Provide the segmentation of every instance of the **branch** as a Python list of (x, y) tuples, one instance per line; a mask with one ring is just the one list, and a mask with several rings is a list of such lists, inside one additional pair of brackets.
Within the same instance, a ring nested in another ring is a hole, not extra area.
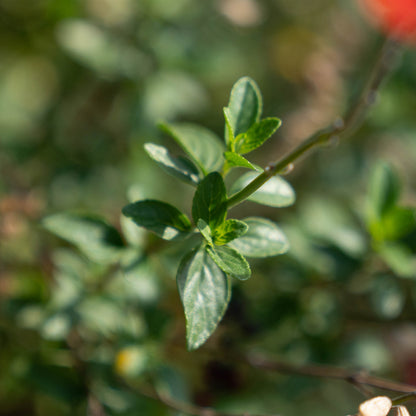
[[(143, 396), (160, 402), (171, 409), (179, 412), (194, 416), (279, 416), (275, 414), (266, 415), (245, 413), (235, 413), (221, 412), (209, 407), (202, 407), (187, 403), (179, 401), (165, 395), (158, 393), (155, 389), (146, 387), (137, 387), (133, 388), (132, 386), (128, 384), (127, 387), (131, 389)], [(121, 382), (125, 385), (127, 383)]]
[[(405, 393), (411, 393), (411, 397), (415, 398), (416, 387), (408, 384), (392, 381), (370, 375), (362, 371), (353, 371), (337, 367), (321, 365), (295, 365), (270, 359), (261, 355), (254, 354), (250, 354), (245, 357), (247, 362), (251, 367), (269, 371), (299, 375), (303, 376), (336, 379), (342, 380), (355, 385), (364, 385), (384, 390)], [(406, 397), (410, 397), (408, 394)]]
[(357, 101), (353, 104), (344, 119), (339, 118), (326, 128), (317, 132), (308, 138), (292, 151), (280, 160), (267, 166), (262, 173), (251, 182), (243, 189), (229, 198), (227, 201), (228, 208), (246, 200), (253, 193), (272, 177), (281, 172), (309, 150), (316, 147), (325, 145), (329, 143), (335, 138), (340, 137), (344, 138), (351, 135), (362, 123), (371, 105), (375, 102), (380, 88), (383, 82), (395, 67), (400, 49), (396, 40), (391, 39), (387, 39), (383, 46), (379, 57), (374, 66), (368, 81)]

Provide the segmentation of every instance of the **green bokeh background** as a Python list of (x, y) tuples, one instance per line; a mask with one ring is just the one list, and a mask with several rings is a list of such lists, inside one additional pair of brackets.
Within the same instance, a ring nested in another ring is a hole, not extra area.
[(297, 364), (315, 362), (357, 369), (416, 384), (416, 232), (382, 240), (368, 220), (370, 177), (381, 159), (391, 164), (401, 184), (400, 207), (416, 206), (416, 51), (406, 48), (397, 69), (386, 84), (363, 126), (347, 141), (333, 144), (296, 163), (287, 177), (297, 192), (297, 202), (292, 208), (276, 209), (245, 202), (231, 211), (236, 218), (260, 214), (277, 222), (287, 232), (292, 248), (285, 256), (252, 262), (253, 276), (249, 281), (235, 284), (230, 308), (215, 334), (200, 351), (186, 352), (183, 314), (173, 277), (181, 252), (168, 244), (163, 256), (152, 252), (160, 244), (156, 237), (127, 228), (145, 259), (123, 275), (111, 266), (95, 263), (67, 243), (49, 234), (41, 225), (42, 218), (58, 212), (75, 211), (99, 215), (119, 230), (121, 209), (130, 199), (151, 198), (166, 200), (190, 214), (191, 189), (167, 176), (144, 154), (143, 143), (150, 141), (164, 145), (177, 154), (179, 150), (157, 127), (158, 121), (196, 121), (223, 136), (223, 112), (232, 84), (244, 74), (255, 79), (264, 95), (264, 116), (278, 116), (284, 123), (275, 136), (250, 159), (261, 166), (278, 158), (315, 131), (343, 114), (366, 80), (384, 39), (367, 23), (353, 0), (38, 0), (28, 1), (0, 0), (0, 415), (179, 415), (134, 390), (150, 380), (161, 390), (179, 399), (225, 411), (317, 416), (353, 414), (364, 397), (346, 382), (263, 373), (243, 365), (236, 352), (258, 350)]

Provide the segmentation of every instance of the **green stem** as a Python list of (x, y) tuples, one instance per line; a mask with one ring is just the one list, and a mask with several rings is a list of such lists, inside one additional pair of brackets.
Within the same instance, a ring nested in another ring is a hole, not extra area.
[(378, 91), (382, 83), (395, 67), (400, 50), (396, 41), (392, 39), (387, 39), (384, 44), (380, 54), (373, 68), (368, 82), (357, 100), (351, 107), (344, 119), (338, 119), (326, 128), (317, 132), (305, 140), (297, 147), (279, 161), (266, 167), (263, 172), (239, 192), (231, 196), (227, 201), (227, 205), (229, 208), (242, 202), (256, 191), (273, 176), (281, 172), (309, 150), (316, 147), (325, 145), (332, 141), (334, 138), (342, 136), (344, 138), (350, 135), (361, 125), (368, 110), (376, 100)]

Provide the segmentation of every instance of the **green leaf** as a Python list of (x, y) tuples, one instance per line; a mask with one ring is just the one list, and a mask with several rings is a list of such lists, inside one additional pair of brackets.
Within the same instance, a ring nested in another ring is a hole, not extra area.
[(226, 167), (225, 169), (227, 170), (234, 167), (243, 167), (248, 168), (256, 171), (256, 167), (250, 162), (242, 156), (236, 153), (232, 152), (225, 152), (224, 155), (226, 162)]
[(49, 231), (73, 244), (90, 259), (96, 262), (108, 264), (118, 260), (124, 245), (123, 241), (118, 231), (101, 219), (90, 215), (83, 215), (71, 213), (61, 213), (46, 217), (43, 221), (43, 226)]
[(198, 186), (193, 199), (192, 214), (195, 224), (197, 224), (199, 219), (203, 219), (208, 224), (213, 232), (221, 223), (225, 221), (227, 210), (226, 202), (227, 198), (225, 185), (221, 175), (217, 172), (211, 173), (202, 180)]
[(251, 277), (251, 272), (250, 267), (247, 261), (241, 253), (234, 249), (228, 246), (216, 246), (214, 247), (207, 247), (207, 251), (211, 257), (220, 268), (226, 273), (240, 280), (246, 280)]
[(197, 167), (189, 159), (182, 157), (175, 157), (171, 156), (166, 148), (152, 143), (146, 143), (144, 147), (149, 156), (165, 171), (175, 177), (187, 183), (194, 185), (198, 184), (200, 179), (200, 175)]
[(188, 123), (176, 123), (174, 124), (161, 124), (160, 127), (175, 140), (199, 167), (204, 174), (220, 169), (223, 163), (223, 157), (224, 147), (219, 138), (214, 133), (207, 129), (200, 126)]
[(157, 200), (145, 200), (133, 203), (126, 206), (122, 209), (122, 213), (127, 217), (131, 218), (136, 224), (145, 228), (155, 233), (162, 238), (166, 240), (171, 240), (183, 237), (187, 235), (191, 228), (191, 224), (187, 216), (171, 205)]
[(232, 143), (234, 143), (234, 135), (233, 128), (231, 123), (230, 112), (229, 108), (225, 107), (224, 106), (223, 110), (225, 122), (225, 140), (227, 147), (227, 149), (234, 150), (230, 148)]
[(262, 145), (266, 140), (270, 138), (281, 125), (281, 121), (277, 118), (266, 118), (251, 126), (247, 132), (242, 134), (236, 138), (237, 144), (236, 151), (241, 154), (249, 153)]
[(227, 243), (241, 236), (247, 232), (248, 228), (247, 224), (242, 221), (231, 219), (227, 220), (216, 229), (213, 237), (215, 245), (222, 245)]
[(280, 255), (288, 251), (289, 245), (287, 238), (280, 228), (273, 222), (263, 218), (253, 217), (244, 219), (244, 221), (248, 226), (248, 231), (243, 236), (236, 239), (229, 243), (230, 246), (234, 248), (247, 257), (260, 257), (258, 258)]
[(230, 299), (231, 289), (228, 277), (216, 264), (203, 247), (186, 255), (179, 267), (177, 275), (177, 283), (179, 292), (185, 313), (186, 321), (187, 341), (188, 349), (192, 350), (197, 348), (203, 344), (214, 331), (225, 312)]
[(197, 225), (198, 228), (200, 232), (206, 241), (210, 246), (213, 246), (213, 239), (212, 241), (211, 231), (208, 224), (203, 220), (201, 219), (199, 219)]
[(246, 132), (252, 125), (260, 120), (262, 109), (262, 99), (260, 91), (256, 83), (250, 77), (243, 77), (235, 83), (232, 89), (227, 109), (228, 109), (227, 113), (234, 137)]
[[(295, 201), (295, 193), (291, 185), (279, 176), (274, 176), (267, 181), (264, 185), (250, 196), (248, 200), (261, 204), (274, 207), (286, 207), (292, 205)], [(238, 179), (231, 187), (230, 194), (233, 194), (238, 192), (244, 188), (253, 180), (257, 177), (259, 173), (251, 172), (247, 172)]]
[(379, 163), (374, 170), (370, 180), (369, 201), (369, 215), (370, 221), (374, 221), (380, 219), (390, 210), (395, 206), (398, 200), (400, 192), (400, 185), (398, 177), (388, 164), (384, 163)]
[(382, 244), (378, 249), (379, 253), (385, 262), (390, 268), (394, 273), (401, 277), (408, 278), (416, 278), (416, 256), (414, 256), (412, 252), (406, 245), (394, 242)]
[(377, 241), (391, 241), (396, 240), (409, 234), (416, 229), (416, 209), (400, 207), (395, 206), (386, 213), (381, 220), (372, 222), (370, 225), (370, 231), (373, 237)]

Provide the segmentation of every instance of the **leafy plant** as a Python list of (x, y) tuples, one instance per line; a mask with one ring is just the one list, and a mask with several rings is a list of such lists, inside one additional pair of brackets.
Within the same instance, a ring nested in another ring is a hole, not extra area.
[[(294, 203), (295, 193), (289, 184), (281, 177), (273, 177), (264, 185), (254, 192), (247, 192), (247, 186), (263, 172), (243, 156), (258, 148), (275, 133), (281, 123), (278, 118), (262, 118), (262, 99), (259, 89), (252, 79), (246, 77), (239, 79), (232, 89), (228, 106), (224, 108), (225, 134), (224, 143), (212, 132), (200, 126), (185, 123), (163, 124), (159, 126), (178, 143), (188, 156), (173, 157), (166, 148), (147, 142), (145, 149), (151, 158), (168, 173), (190, 185), (196, 187), (191, 208), (193, 226), (186, 215), (168, 203), (154, 200), (137, 201), (124, 207), (122, 211), (125, 216), (132, 219), (136, 224), (149, 230), (166, 240), (182, 240), (198, 234), (197, 245), (184, 255), (177, 272), (177, 285), (184, 309), (187, 323), (187, 344), (189, 349), (195, 349), (202, 345), (213, 332), (226, 311), (231, 295), (231, 278), (245, 280), (251, 277), (250, 267), (245, 257), (267, 257), (285, 253), (289, 247), (287, 238), (276, 224), (263, 218), (231, 219), (227, 218), (233, 195), (246, 192), (241, 201), (248, 199), (258, 203), (276, 207), (285, 207)], [(253, 171), (241, 175), (227, 191), (224, 179), (233, 168), (245, 168)]]

